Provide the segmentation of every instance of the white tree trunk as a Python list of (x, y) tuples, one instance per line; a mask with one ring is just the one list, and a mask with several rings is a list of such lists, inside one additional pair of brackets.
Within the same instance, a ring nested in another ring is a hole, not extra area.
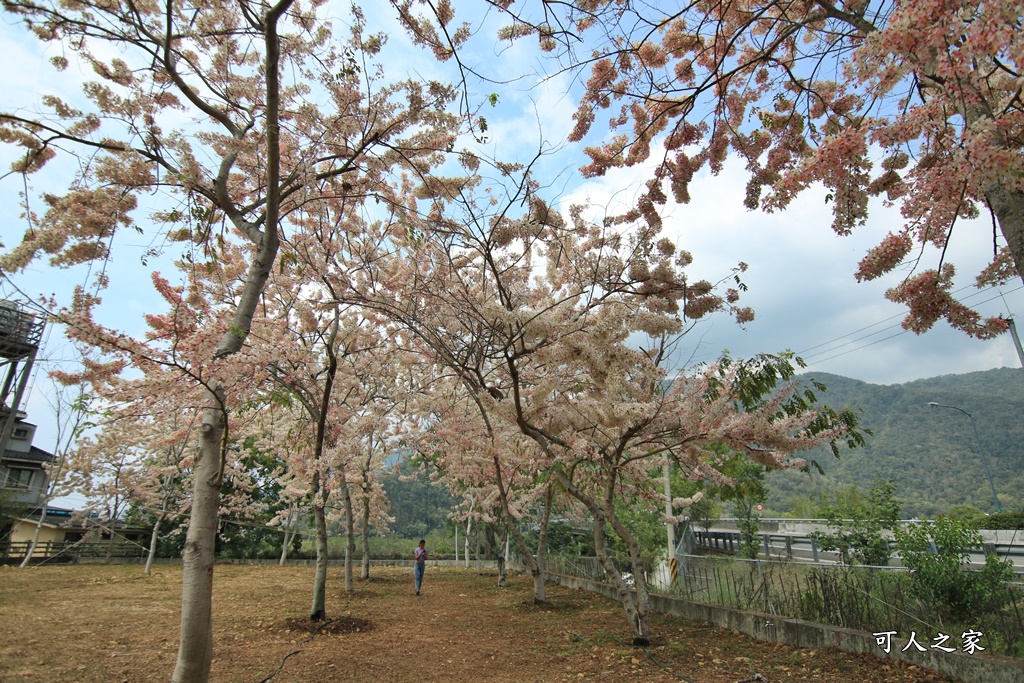
[(159, 527), (165, 517), (162, 512), (154, 524), (151, 536), (144, 573), (146, 576), (151, 574), (159, 532)]
[(507, 574), (507, 569), (506, 565), (508, 553), (509, 532), (506, 526), (503, 533), (504, 539), (503, 546), (498, 553), (497, 557), (498, 569), (498, 586), (503, 588), (506, 584)]
[(547, 541), (549, 524), (551, 515), (554, 489), (553, 484), (549, 483), (545, 495), (545, 501), (541, 523), (538, 535), (538, 548), (535, 560), (536, 570), (531, 565), (531, 572), (534, 578), (534, 603), (542, 603), (546, 601), (545, 577), (546, 567)]
[(22, 561), (18, 567), (23, 568), (28, 566), (32, 556), (37, 548), (39, 535), (45, 518), (46, 510), (48, 503), (48, 496), (41, 507), (40, 517), (36, 525), (31, 542)]
[[(614, 479), (609, 477), (605, 483), (605, 498), (602, 504), (573, 484), (564, 473), (556, 471), (556, 475), (563, 488), (589, 510), (593, 518), (592, 527), (597, 556), (606, 573), (612, 580), (617, 596), (629, 622), (634, 646), (643, 647), (650, 644), (649, 619), (649, 598), (638, 544), (615, 515), (613, 505)], [(605, 542), (604, 524), (607, 521), (629, 550), (635, 591), (628, 586), (609, 554)]]
[[(508, 538), (507, 534), (511, 533), (514, 537), (521, 554), (529, 568), (534, 580), (534, 604), (541, 604), (546, 602), (545, 578), (540, 554), (536, 558), (527, 545), (516, 520), (510, 511), (506, 489), (502, 480), (500, 463), (495, 457), (495, 480), (499, 493), (499, 500), (505, 524), (506, 534), (506, 555), (507, 553)], [(553, 492), (549, 484), (546, 497), (547, 503), (546, 512), (541, 532), (543, 540), (546, 531), (547, 520), (549, 517), (551, 496)]]
[[(182, 611), (178, 658), (172, 678), (172, 683), (207, 683), (212, 659), (212, 597), (215, 543), (222, 477), (222, 441), (226, 435), (225, 393), (220, 381), (207, 385), (208, 399), (203, 414), (199, 438), (199, 456), (194, 466), (193, 499), (183, 558)], [(280, 0), (266, 11), (264, 18), (267, 132), (266, 136), (267, 168), (265, 221), (262, 234), (256, 242), (256, 250), (234, 313), (232, 327), (223, 337), (215, 353), (218, 358), (239, 352), (251, 327), (252, 319), (277, 255), (279, 245), (278, 224), (280, 217), (280, 133), (278, 108), (280, 99), (279, 74), (280, 43), (277, 31), (277, 22), (294, 0)], [(228, 198), (226, 173), (217, 182)], [(221, 205), (222, 211), (235, 208)], [(231, 168), (225, 160), (224, 170)]]
[(553, 494), (554, 496), (553, 482), (548, 484), (545, 494), (545, 499), (541, 522), (538, 534), (538, 547), (536, 560), (541, 572), (546, 571), (546, 561), (548, 533), (553, 503)]
[(194, 467), (192, 505), (183, 556), (182, 607), (179, 651), (172, 679), (173, 683), (204, 683), (208, 680), (213, 648), (212, 631), (212, 598), (215, 542), (217, 530), (221, 471), (222, 443), (225, 430), (224, 414), (220, 407), (223, 403), (224, 390), (216, 383), (208, 392), (208, 405), (204, 408), (199, 438), (199, 456)]
[(649, 624), (650, 604), (646, 572), (642, 561), (640, 548), (634, 537), (620, 524), (612, 511), (609, 518), (617, 534), (629, 548), (633, 572), (634, 592), (629, 596), (635, 598), (634, 611), (631, 615), (629, 608), (626, 610), (631, 622), (634, 646), (644, 647), (650, 644), (650, 633)]
[[(34, 531), (32, 540), (24, 559), (20, 565), (21, 569), (29, 565), (30, 560), (36, 549), (41, 529), (45, 519), (47, 508), (59, 484), (64, 473), (64, 469), (67, 459), (67, 452), (77, 435), (78, 427), (82, 420), (84, 412), (78, 409), (72, 421), (73, 425), (70, 430), (69, 439), (60, 450), (59, 462), (48, 482), (44, 497), (40, 506), (40, 515)], [(62, 440), (62, 434), (67, 428), (65, 424), (58, 424), (58, 445)], [(58, 418), (61, 410), (58, 406)]]
[(280, 566), (284, 566), (287, 560), (290, 546), (297, 531), (298, 518), (296, 506), (293, 502), (289, 508), (288, 516), (286, 517), (286, 521), (281, 555), (279, 561)]
[[(630, 626), (634, 646), (645, 646), (649, 644), (649, 625), (646, 611), (641, 611), (631, 589), (625, 582), (608, 553), (604, 538), (604, 519), (596, 519), (593, 524), (593, 532), (596, 552), (600, 562), (608, 576), (612, 578), (619, 601), (623, 608)], [(638, 576), (634, 566), (634, 580), (638, 586), (642, 577)]]
[[(155, 555), (156, 545), (159, 533), (159, 526), (166, 518), (171, 486), (174, 478), (171, 474), (166, 474), (163, 481), (162, 490), (160, 513), (154, 525), (147, 555), (147, 560), (144, 572), (145, 575), (151, 575), (152, 566)], [(168, 463), (174, 450), (168, 448)]]
[(369, 537), (370, 515), (370, 501), (367, 493), (362, 500), (362, 568), (361, 579), (369, 579), (370, 575), (370, 558)]
[(479, 527), (476, 534), (476, 545), (475, 556), (477, 572), (479, 576), (483, 576), (482, 557), (482, 541)]
[[(316, 555), (316, 563), (312, 604), (309, 617), (311, 621), (323, 621), (326, 617), (325, 601), (326, 597), (326, 586), (328, 563), (328, 549), (325, 511), (323, 506), (314, 501), (314, 516)], [(318, 479), (318, 475), (314, 473), (314, 480)]]
[(346, 517), (346, 541), (345, 564), (345, 591), (350, 595), (354, 593), (354, 572), (353, 568), (355, 548), (355, 537), (353, 507), (351, 493), (347, 484), (343, 479), (342, 484), (342, 489), (344, 492), (344, 505)]
[(326, 345), (328, 364), (322, 398), (316, 418), (317, 426), (314, 460), (316, 467), (313, 473), (311, 488), (314, 503), (317, 555), (313, 597), (310, 615), (310, 620), (319, 621), (326, 619), (326, 583), (328, 560), (328, 550), (325, 507), (330, 493), (326, 484), (321, 482), (321, 469), (326, 435), (327, 413), (337, 368), (337, 359), (334, 349), (334, 344), (339, 328), (339, 321), (336, 313)]

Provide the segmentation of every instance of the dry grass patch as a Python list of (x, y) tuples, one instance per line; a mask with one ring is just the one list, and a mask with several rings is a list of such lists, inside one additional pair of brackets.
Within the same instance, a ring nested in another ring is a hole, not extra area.
[[(737, 633), (662, 615), (653, 618), (654, 643), (648, 652), (631, 648), (620, 607), (606, 598), (549, 585), (549, 605), (533, 606), (529, 576), (512, 577), (507, 588), (497, 588), (494, 572), (479, 576), (474, 569), (428, 567), (422, 596), (414, 596), (411, 570), (374, 568), (371, 580), (357, 580), (355, 595), (344, 595), (341, 571), (333, 568), (328, 583), (328, 624), (311, 624), (305, 617), (311, 597), (313, 568), (228, 565), (216, 566), (214, 597), (215, 656), (211, 679), (219, 683), (259, 683), (272, 674), (273, 683), (484, 681), (624, 681), (731, 683), (759, 674), (771, 683), (818, 681), (832, 683), (945, 683), (953, 679), (871, 656), (762, 643)], [(161, 565), (148, 577), (139, 566), (81, 565), (0, 570), (0, 681), (7, 683), (74, 681), (85, 683), (167, 681), (173, 669), (177, 651), (181, 567)]]

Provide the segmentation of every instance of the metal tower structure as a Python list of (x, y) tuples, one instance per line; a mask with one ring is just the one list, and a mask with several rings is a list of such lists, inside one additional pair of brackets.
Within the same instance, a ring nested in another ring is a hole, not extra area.
[(0, 303), (0, 368), (3, 372), (2, 386), (0, 384), (0, 457), (6, 452), (20, 410), (20, 406), (41, 341), (46, 322), (26, 311), (18, 303), (4, 299)]

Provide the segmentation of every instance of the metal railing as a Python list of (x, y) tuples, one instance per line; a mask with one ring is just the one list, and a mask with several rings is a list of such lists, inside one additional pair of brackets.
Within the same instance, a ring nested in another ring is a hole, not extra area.
[[(60, 560), (68, 562), (83, 558), (117, 557), (144, 557), (148, 551), (144, 546), (131, 541), (115, 542), (111, 544), (109, 541), (89, 542), (66, 542), (42, 541), (37, 543), (30, 562)], [(1, 558), (7, 562), (23, 560), (31, 545), (30, 541), (8, 543)]]
[[(840, 552), (822, 550), (819, 541), (812, 536), (796, 534), (759, 533), (760, 541), (759, 554), (767, 559), (780, 558), (817, 564), (841, 564)], [(693, 547), (720, 553), (739, 554), (741, 532), (727, 530), (693, 530)], [(1024, 544), (986, 543), (970, 552), (970, 564), (977, 567), (984, 566), (986, 556), (992, 554), (1001, 559), (1010, 559), (1018, 573), (1024, 568)], [(898, 555), (893, 554), (893, 566), (899, 566)], [(895, 550), (895, 544), (890, 541), (890, 548)]]
[(5, 356), (16, 351), (19, 356), (28, 347), (38, 347), (45, 325), (45, 321), (30, 313), (24, 311), (16, 303), (5, 300), (0, 302), (0, 354)]

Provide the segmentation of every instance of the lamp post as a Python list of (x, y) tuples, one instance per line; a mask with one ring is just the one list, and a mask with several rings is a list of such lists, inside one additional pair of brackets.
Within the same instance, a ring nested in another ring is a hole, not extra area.
[(942, 404), (935, 402), (929, 402), (929, 407), (939, 407), (951, 409), (961, 412), (969, 418), (973, 429), (976, 446), (983, 463), (987, 477), (996, 507), (997, 513), (1001, 513), (1001, 507), (994, 487), (994, 483), (984, 450), (981, 446), (976, 424), (972, 414), (961, 408), (954, 406)]

